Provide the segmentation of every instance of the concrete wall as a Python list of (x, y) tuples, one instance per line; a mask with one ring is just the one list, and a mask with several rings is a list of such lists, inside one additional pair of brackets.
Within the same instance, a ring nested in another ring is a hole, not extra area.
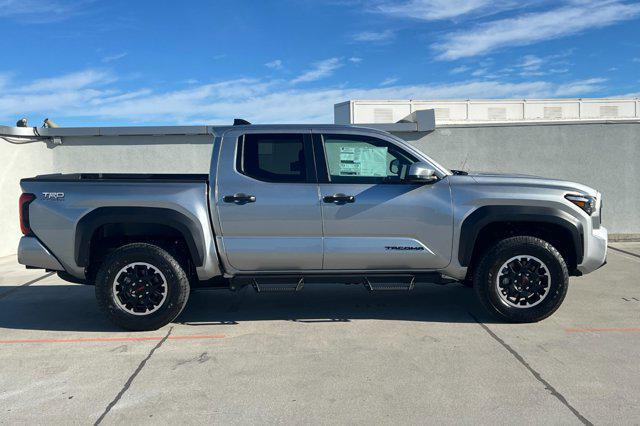
[(52, 161), (55, 172), (66, 173), (82, 172), (123, 173), (209, 173), (213, 136), (156, 136), (114, 137), (102, 136), (90, 138), (69, 137), (63, 138), (64, 144), (51, 149)]
[[(617, 123), (613, 124), (595, 124), (513, 125), (442, 127), (431, 133), (415, 132), (397, 134), (448, 167), (469, 170), (527, 173), (578, 181), (594, 187), (604, 193), (604, 224), (614, 233), (640, 235), (640, 123)], [(106, 137), (88, 138), (64, 137), (64, 144), (53, 148), (41, 143), (14, 146), (0, 139), (0, 257), (15, 253), (20, 234), (18, 222), (17, 201), (20, 193), (19, 178), (48, 173), (98, 172), (145, 173), (208, 173), (211, 150), (211, 138), (206, 136), (125, 137)]]
[(21, 192), (19, 185), (19, 179), (47, 173), (106, 172), (117, 173), (208, 173), (212, 146), (212, 138), (205, 136), (179, 136), (147, 137), (139, 136), (134, 138), (106, 137), (88, 138), (64, 137), (62, 146), (48, 147), (42, 142), (20, 145), (12, 145), (0, 138), (0, 257), (15, 254), (20, 235), (18, 215), (18, 199)]
[(442, 127), (428, 134), (416, 132), (397, 134), (448, 168), (478, 171), (531, 174), (580, 182), (595, 188), (603, 193), (603, 212), (604, 224), (611, 233), (640, 235), (640, 123), (617, 123), (613, 124), (579, 124), (476, 126)]
[(54, 170), (52, 160), (51, 151), (42, 143), (36, 143), (24, 145), (16, 145), (0, 140), (0, 257), (15, 253), (19, 239), (21, 235), (18, 216), (18, 200), (21, 193), (19, 182), (20, 178), (39, 173), (49, 173)]

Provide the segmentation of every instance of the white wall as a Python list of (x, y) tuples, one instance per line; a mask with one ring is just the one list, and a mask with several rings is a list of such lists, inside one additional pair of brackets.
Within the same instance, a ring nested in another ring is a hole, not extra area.
[(353, 100), (334, 105), (334, 120), (336, 124), (352, 124), (397, 122), (416, 110), (434, 109), (436, 114), (436, 124), (497, 122), (548, 121), (577, 120), (608, 120), (612, 119), (625, 120), (640, 118), (640, 99), (502, 99), (480, 100)]
[(19, 225), (18, 208), (18, 200), (21, 193), (19, 182), (21, 178), (37, 174), (50, 173), (54, 171), (52, 152), (42, 143), (36, 143), (24, 145), (16, 145), (0, 140), (0, 257), (15, 253), (21, 233)]
[(0, 138), (0, 257), (15, 254), (20, 236), (18, 212), (18, 199), (21, 192), (19, 182), (21, 178), (50, 173), (78, 173), (82, 172), (125, 173), (208, 173), (209, 169), (212, 145), (212, 136), (165, 136), (161, 137), (143, 136), (125, 138), (104, 136), (88, 138), (70, 137), (63, 138), (63, 145), (50, 148), (43, 142), (20, 145), (13, 145)]

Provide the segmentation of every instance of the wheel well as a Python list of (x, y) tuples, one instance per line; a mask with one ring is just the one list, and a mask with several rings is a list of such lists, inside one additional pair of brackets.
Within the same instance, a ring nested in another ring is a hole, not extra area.
[(167, 225), (152, 223), (110, 223), (99, 226), (92, 234), (89, 246), (90, 250), (87, 268), (87, 277), (93, 277), (105, 257), (114, 250), (126, 244), (144, 242), (156, 245), (166, 250), (180, 262), (188, 273), (195, 273), (195, 266), (186, 240), (182, 233), (177, 229)]
[(539, 238), (553, 245), (560, 253), (567, 264), (569, 271), (575, 271), (577, 266), (577, 247), (575, 247), (574, 239), (570, 231), (561, 225), (551, 223), (539, 222), (494, 222), (487, 225), (480, 230), (476, 238), (467, 274), (468, 278), (472, 274), (475, 267), (483, 254), (498, 241), (513, 236), (531, 236)]

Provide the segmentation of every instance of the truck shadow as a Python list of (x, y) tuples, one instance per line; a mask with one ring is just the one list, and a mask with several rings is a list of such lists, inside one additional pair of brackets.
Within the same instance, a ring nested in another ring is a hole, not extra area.
[[(235, 292), (224, 290), (201, 290), (193, 291), (187, 306), (174, 323), (197, 327), (238, 324), (248, 321), (282, 320), (303, 323), (322, 323), (349, 322), (353, 320), (391, 320), (448, 323), (471, 323), (476, 322), (469, 312), (484, 321), (493, 322), (490, 318), (482, 312), (473, 291), (458, 284), (444, 286), (432, 285), (419, 285), (411, 292), (369, 292), (361, 286), (354, 285), (308, 285), (303, 291), (295, 293), (256, 293), (250, 286)], [(12, 285), (0, 287), (0, 293), (13, 292), (10, 296), (0, 299), (0, 328), (28, 330), (73, 331), (99, 332), (104, 331), (122, 331), (111, 324), (97, 308), (92, 286), (65, 284), (25, 287), (13, 291)]]

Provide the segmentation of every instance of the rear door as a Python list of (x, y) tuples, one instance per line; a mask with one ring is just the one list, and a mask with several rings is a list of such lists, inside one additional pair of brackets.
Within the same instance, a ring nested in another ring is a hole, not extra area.
[(324, 270), (378, 270), (401, 271), (438, 269), (448, 265), (451, 257), (452, 241), (452, 205), (449, 183), (446, 177), (434, 183), (424, 184), (409, 183), (404, 179), (410, 165), (419, 160), (416, 156), (391, 141), (381, 137), (341, 133), (319, 133), (314, 135), (318, 165), (324, 229)]
[(322, 269), (322, 219), (310, 132), (279, 132), (232, 131), (224, 135), (219, 156), (216, 183), (216, 204), (221, 232), (218, 238), (228, 267), (240, 271), (267, 271), (318, 270)]

